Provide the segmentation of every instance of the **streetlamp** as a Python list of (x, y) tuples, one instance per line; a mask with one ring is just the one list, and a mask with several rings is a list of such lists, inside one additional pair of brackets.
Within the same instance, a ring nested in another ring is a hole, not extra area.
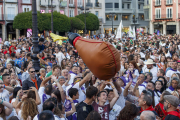
[(51, 0), (51, 31), (53, 34), (53, 0)]
[(109, 13), (109, 14), (112, 18), (112, 34), (114, 34), (113, 27), (113, 21), (115, 14), (116, 13)]
[(135, 23), (137, 23), (137, 19), (139, 19), (134, 17), (136, 16), (133, 16), (132, 19), (133, 22), (135, 27), (135, 36), (136, 34), (136, 27)]
[(83, 6), (81, 9), (82, 11), (85, 10), (85, 36), (86, 34), (86, 10), (89, 10), (89, 8), (86, 8), (86, 0), (84, 1), (85, 3), (84, 9)]
[(32, 0), (32, 23), (33, 37), (33, 42), (32, 40), (33, 46), (33, 56), (32, 57), (34, 61), (33, 60), (33, 65), (36, 71), (39, 71), (40, 67), (40, 63), (38, 57), (37, 59), (37, 55), (39, 52), (38, 43), (39, 43), (38, 39), (38, 35), (37, 20), (37, 11), (36, 4), (36, 0)]

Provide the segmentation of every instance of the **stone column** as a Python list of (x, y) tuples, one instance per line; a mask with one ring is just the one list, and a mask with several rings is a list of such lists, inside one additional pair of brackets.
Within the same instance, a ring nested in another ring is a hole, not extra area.
[(6, 31), (7, 33), (6, 29), (6, 25), (4, 23), (2, 26), (2, 38), (3, 40), (7, 39), (6, 33), (7, 35)]
[(154, 32), (154, 24), (151, 20), (150, 22), (150, 31), (149, 29), (150, 34), (153, 34)]
[(20, 35), (20, 33), (18, 29), (16, 29), (16, 39), (18, 39)]
[(161, 22), (163, 23), (163, 35), (166, 35), (166, 21)]
[(178, 22), (177, 20), (176, 25), (176, 34), (180, 34), (180, 33), (179, 20)]

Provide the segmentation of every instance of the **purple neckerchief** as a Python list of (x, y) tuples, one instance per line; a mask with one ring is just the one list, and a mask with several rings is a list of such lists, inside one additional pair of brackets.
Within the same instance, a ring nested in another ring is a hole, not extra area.
[[(64, 107), (65, 105), (65, 110), (66, 112), (71, 110), (72, 106), (71, 108), (71, 104), (70, 100), (66, 100), (65, 104)], [(74, 103), (80, 103), (76, 100), (73, 100)]]
[(43, 102), (43, 104), (46, 99), (47, 101), (47, 97), (45, 93), (42, 95)]
[(135, 69), (133, 69), (133, 73), (131, 71), (127, 70), (126, 73), (127, 75), (129, 72), (128, 82), (133, 81), (133, 76), (131, 75), (135, 72)]
[(132, 82), (132, 86), (135, 86), (136, 84), (136, 82)]
[(69, 73), (73, 73), (73, 74), (77, 75), (77, 74), (71, 71), (69, 71)]
[(142, 84), (139, 84), (139, 86), (144, 86), (146, 89), (146, 86)]
[(168, 88), (172, 91), (174, 91), (174, 88), (171, 86)]
[(149, 82), (144, 81), (144, 83), (148, 84), (147, 83)]
[(171, 68), (170, 70), (177, 72), (178, 71)]

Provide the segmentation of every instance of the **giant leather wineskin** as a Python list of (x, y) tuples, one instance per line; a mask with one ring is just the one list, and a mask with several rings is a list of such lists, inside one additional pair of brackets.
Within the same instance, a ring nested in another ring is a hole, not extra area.
[(113, 45), (112, 45), (108, 42), (99, 41), (85, 38), (80, 37), (78, 34), (74, 33), (71, 33), (67, 36), (69, 36), (69, 42), (75, 47), (79, 54), (82, 59), (87, 66), (94, 75), (101, 80), (108, 80), (114, 76), (120, 69), (120, 55), (117, 49), (115, 49)]

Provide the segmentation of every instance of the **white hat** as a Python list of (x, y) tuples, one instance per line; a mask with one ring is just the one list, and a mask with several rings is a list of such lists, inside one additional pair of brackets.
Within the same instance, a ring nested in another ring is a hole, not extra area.
[(145, 62), (144, 62), (146, 65), (151, 64), (155, 64), (152, 59), (149, 59)]

